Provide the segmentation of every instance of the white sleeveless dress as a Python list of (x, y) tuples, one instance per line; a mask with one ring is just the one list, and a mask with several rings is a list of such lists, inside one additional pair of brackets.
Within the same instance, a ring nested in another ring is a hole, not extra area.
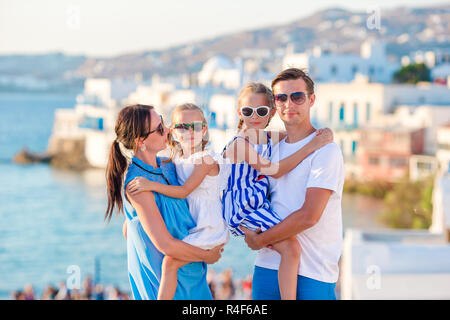
[(222, 216), (222, 211), (221, 194), (224, 187), (223, 181), (227, 179), (222, 176), (227, 173), (221, 165), (222, 160), (221, 156), (209, 150), (196, 153), (187, 158), (177, 157), (172, 161), (175, 165), (179, 184), (183, 185), (187, 179), (192, 174), (196, 162), (202, 157), (207, 154), (213, 157), (219, 163), (220, 173), (216, 176), (212, 176), (206, 175), (204, 179), (199, 186), (188, 195), (187, 199), (190, 213), (197, 224), (194, 228), (190, 229), (189, 234), (182, 241), (203, 249), (211, 249), (218, 245), (225, 243), (229, 240), (229, 232)]

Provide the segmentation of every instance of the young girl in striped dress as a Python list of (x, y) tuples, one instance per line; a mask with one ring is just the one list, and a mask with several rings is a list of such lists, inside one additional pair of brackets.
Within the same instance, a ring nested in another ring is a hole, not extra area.
[[(313, 140), (288, 158), (284, 159), (277, 163), (270, 162), (272, 146), (282, 140), (286, 135), (285, 133), (264, 131), (271, 118), (275, 114), (274, 101), (271, 89), (260, 83), (249, 83), (241, 92), (238, 101), (238, 112), (240, 119), (238, 128), (240, 132), (224, 149), (223, 156), (231, 160), (232, 164), (227, 186), (223, 193), (223, 216), (232, 234), (239, 237), (244, 234), (238, 226), (242, 226), (255, 231), (259, 229), (263, 232), (281, 221), (277, 213), (272, 211), (268, 197), (269, 176), (276, 178), (280, 177), (294, 168), (311, 153), (333, 140), (333, 136), (330, 129), (319, 130)], [(300, 245), (295, 237), (271, 245), (281, 256), (281, 260), (278, 275), (281, 299), (296, 300), (297, 282), (297, 273), (300, 261)]]
[[(205, 149), (208, 139), (207, 123), (202, 110), (194, 104), (186, 103), (175, 108), (172, 114), (172, 121), (170, 131), (177, 141), (170, 137), (169, 141), (172, 151), (172, 160), (175, 165), (179, 186), (162, 184), (139, 177), (129, 183), (129, 190), (130, 194), (146, 191), (154, 191), (175, 198), (187, 198), (190, 213), (196, 222), (196, 227), (188, 231), (189, 235), (185, 237), (183, 241), (203, 249), (211, 249), (228, 241), (229, 233), (221, 214), (222, 210), (220, 196), (221, 191), (224, 187), (221, 167), (219, 165), (223, 159), (221, 155)], [(165, 256), (163, 261), (160, 287), (158, 293), (158, 300), (173, 299), (177, 285), (177, 273), (179, 268), (188, 262), (178, 260), (169, 256)]]

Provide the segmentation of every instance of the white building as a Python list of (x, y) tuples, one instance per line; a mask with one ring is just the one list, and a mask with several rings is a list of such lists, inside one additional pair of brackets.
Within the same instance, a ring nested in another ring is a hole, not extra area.
[[(431, 129), (427, 135), (427, 153), (434, 153), (436, 149), (436, 129), (439, 125), (449, 122), (450, 110), (450, 90), (443, 86), (430, 84), (410, 85), (389, 84), (389, 85), (356, 81), (351, 83), (319, 83), (316, 87), (316, 101), (311, 111), (313, 121), (320, 127), (329, 126), (339, 132), (347, 132), (363, 126), (373, 126), (377, 127), (389, 125), (399, 125), (412, 128), (417, 127), (423, 127)], [(343, 143), (337, 138), (345, 155), (350, 156), (354, 154), (359, 140), (355, 134), (343, 133)]]
[(446, 172), (450, 173), (450, 121), (447, 124), (438, 128), (437, 133), (437, 138), (438, 148), (436, 154), (437, 160), (439, 164), (440, 171), (444, 173)]
[(450, 247), (442, 233), (432, 233), (426, 230), (386, 230), (378, 231), (347, 229), (345, 233), (341, 263), (341, 275), (340, 279), (341, 295), (342, 300), (377, 299), (450, 299)]
[(208, 85), (208, 84), (217, 87), (221, 86), (223, 88), (236, 90), (240, 88), (242, 84), (243, 70), (243, 64), (241, 60), (234, 62), (224, 56), (214, 56), (207, 61), (203, 66), (201, 70), (198, 75), (198, 82), (200, 87), (204, 87)]
[(333, 54), (323, 50), (318, 47), (314, 48), (312, 52), (296, 53), (287, 54), (284, 58), (282, 63), (283, 69), (295, 67), (307, 70), (312, 79), (318, 82), (349, 82), (355, 79), (359, 75), (363, 75), (368, 78), (370, 82), (391, 83), (394, 72), (400, 68), (400, 63), (392, 62), (387, 57), (384, 43), (367, 41), (362, 44), (360, 55), (352, 54)]
[[(432, 84), (407, 85), (370, 83), (363, 81), (354, 81), (350, 83), (317, 83), (316, 88), (316, 101), (311, 111), (311, 118), (318, 127), (331, 127), (334, 131), (335, 142), (341, 146), (346, 164), (346, 175), (356, 177), (360, 176), (360, 169), (358, 163), (360, 140), (360, 133), (359, 128), (370, 127), (404, 127), (410, 129), (425, 128), (425, 148), (424, 152), (428, 155), (434, 155), (437, 150), (437, 129), (440, 125), (450, 122), (450, 91), (445, 86)], [(437, 163), (433, 157), (419, 156), (414, 158), (410, 172), (413, 180), (435, 172)]]
[(53, 142), (59, 139), (83, 139), (85, 143), (85, 157), (92, 166), (102, 168), (106, 167), (108, 156), (110, 146), (115, 136), (114, 130), (116, 117), (121, 107), (120, 102), (132, 91), (136, 89), (138, 83), (134, 81), (128, 81), (104, 79), (86, 79), (83, 93), (77, 96), (77, 104), (74, 109), (56, 109), (52, 135), (50, 139), (48, 148), (51, 153), (54, 147)]

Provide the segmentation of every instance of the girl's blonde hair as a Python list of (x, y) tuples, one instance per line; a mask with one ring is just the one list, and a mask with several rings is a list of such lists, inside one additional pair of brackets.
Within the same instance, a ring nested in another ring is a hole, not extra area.
[[(179, 113), (187, 110), (192, 111), (198, 111), (202, 117), (202, 121), (207, 124), (206, 118), (202, 109), (196, 105), (192, 103), (186, 103), (179, 105), (172, 111), (171, 118), (171, 126), (174, 122), (175, 115)], [(171, 155), (170, 160), (177, 156), (183, 156), (183, 151), (179, 142), (174, 139), (170, 132), (168, 138), (168, 143), (171, 150)], [(202, 139), (202, 151), (205, 149), (209, 142), (209, 133), (208, 128)]]
[[(252, 82), (250, 83), (249, 83), (240, 91), (238, 99), (238, 108), (239, 110), (242, 106), (242, 99), (246, 96), (250, 94), (264, 94), (267, 100), (267, 106), (271, 108), (271, 109), (274, 108), (274, 97), (271, 89), (262, 83)], [(240, 118), (238, 126), (238, 130), (241, 130), (244, 122)], [(272, 117), (270, 117), (266, 126), (267, 127)]]

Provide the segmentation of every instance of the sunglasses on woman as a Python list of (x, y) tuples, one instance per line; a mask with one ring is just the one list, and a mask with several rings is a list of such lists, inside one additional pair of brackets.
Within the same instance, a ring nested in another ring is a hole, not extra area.
[(291, 93), (289, 96), (286, 94), (279, 94), (275, 95), (275, 103), (278, 104), (283, 104), (287, 102), (288, 98), (295, 104), (299, 105), (304, 103), (306, 99), (307, 98), (305, 97), (310, 95), (303, 92), (293, 92), (295, 93)]
[(174, 125), (174, 129), (176, 129), (180, 131), (183, 131), (191, 129), (196, 132), (198, 132), (202, 131), (206, 124), (205, 122), (197, 121), (196, 122), (188, 123), (179, 123)]
[(156, 129), (150, 131), (142, 137), (145, 139), (151, 134), (155, 132), (159, 132), (161, 136), (164, 136), (164, 124), (162, 116), (160, 116), (161, 121), (160, 122)]
[(266, 106), (260, 106), (255, 108), (248, 106), (244, 106), (240, 108), (241, 114), (246, 117), (251, 117), (255, 111), (259, 117), (264, 117), (268, 115), (270, 110), (270, 107)]

